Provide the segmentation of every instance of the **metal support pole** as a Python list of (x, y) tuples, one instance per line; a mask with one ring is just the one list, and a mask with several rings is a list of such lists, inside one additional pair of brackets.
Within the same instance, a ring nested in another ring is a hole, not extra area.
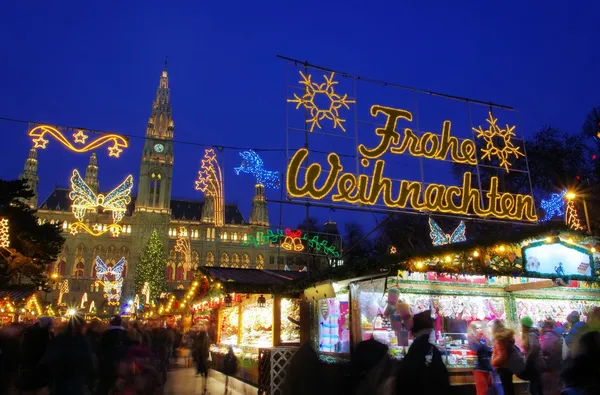
[(585, 198), (582, 198), (584, 211), (585, 219), (586, 220), (587, 234), (591, 235), (592, 234), (591, 230), (591, 226), (590, 222), (589, 217), (586, 200)]

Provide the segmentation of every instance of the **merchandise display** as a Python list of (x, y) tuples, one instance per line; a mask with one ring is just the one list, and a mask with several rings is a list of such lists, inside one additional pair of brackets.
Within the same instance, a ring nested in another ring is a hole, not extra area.
[(534, 299), (516, 298), (516, 303), (518, 318), (525, 316), (531, 317), (535, 323), (541, 322), (548, 318), (551, 318), (556, 321), (562, 323), (566, 323), (568, 315), (573, 311), (577, 311), (584, 321), (592, 308), (596, 307), (599, 303), (595, 301), (577, 300), (548, 300)]
[(220, 328), (220, 343), (224, 344), (233, 345), (238, 345), (239, 318), (239, 310), (237, 306), (233, 307), (221, 309)]
[(266, 299), (264, 306), (260, 306), (256, 303), (248, 304), (242, 306), (242, 330), (241, 343), (245, 346), (258, 348), (263, 347), (273, 347), (272, 325), (273, 321), (273, 299)]
[(318, 341), (318, 347), (319, 351), (333, 353), (350, 353), (350, 347), (349, 312), (348, 294), (339, 294), (334, 298), (324, 299), (317, 301), (318, 327), (319, 332)]
[(294, 299), (281, 299), (281, 332), (280, 337), (282, 343), (296, 343), (300, 342), (300, 305), (298, 300)]

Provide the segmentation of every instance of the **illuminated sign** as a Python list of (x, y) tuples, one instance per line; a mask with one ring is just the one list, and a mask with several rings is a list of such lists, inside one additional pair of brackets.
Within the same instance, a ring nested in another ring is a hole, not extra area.
[[(128, 147), (128, 141), (122, 136), (115, 134), (104, 134), (86, 144), (86, 141), (89, 137), (82, 128), (73, 134), (73, 143), (58, 129), (52, 126), (46, 125), (40, 125), (31, 129), (28, 134), (32, 139), (35, 148), (45, 149), (49, 141), (43, 137), (50, 136), (73, 152), (81, 153), (88, 152), (107, 144), (113, 144), (108, 147), (109, 156), (118, 158), (123, 150)], [(84, 145), (79, 147), (75, 145)]]
[[(69, 228), (72, 234), (76, 234), (82, 230), (93, 236), (99, 236), (109, 230), (116, 238), (121, 232), (123, 228), (118, 224), (123, 218), (127, 209), (127, 205), (131, 202), (131, 198), (130, 193), (133, 186), (133, 177), (130, 175), (117, 187), (106, 195), (102, 194), (96, 195), (81, 177), (77, 170), (73, 170), (73, 174), (71, 178), (71, 191), (69, 197), (72, 201), (71, 208), (74, 215), (78, 222), (72, 223)], [(91, 230), (83, 221), (87, 211), (97, 211), (99, 207), (112, 213), (113, 223), (106, 227), (100, 228), (97, 224)]]
[(221, 168), (217, 160), (213, 149), (206, 149), (204, 157), (201, 162), (201, 168), (198, 179), (195, 183), (195, 189), (204, 193), (205, 195), (213, 198), (214, 210), (214, 217), (215, 225), (219, 227), (224, 225), (224, 198), (222, 174)]
[(525, 263), (525, 270), (528, 272), (533, 272), (548, 276), (575, 276), (593, 277), (593, 257), (590, 251), (582, 247), (577, 246), (570, 243), (560, 241), (550, 243), (543, 241), (530, 244), (523, 248), (523, 255)]
[[(311, 198), (317, 200), (329, 198), (334, 202), (372, 206), (382, 204), (391, 209), (408, 209), (468, 216), (491, 217), (508, 220), (537, 221), (535, 203), (531, 195), (509, 193), (500, 190), (498, 176), (492, 176), (485, 191), (475, 187), (478, 178), (468, 171), (463, 173), (461, 187), (440, 184), (401, 180), (396, 188), (393, 179), (384, 176), (387, 163), (380, 157), (389, 153), (397, 155), (407, 154), (414, 157), (445, 161), (475, 166), (482, 160), (493, 163), (498, 162), (500, 166), (486, 165), (510, 172), (514, 160), (524, 156), (519, 147), (513, 144), (514, 126), (499, 126), (498, 120), (489, 112), (488, 127), (472, 128), (477, 138), (481, 138), (485, 145), (478, 150), (474, 139), (460, 139), (451, 135), (451, 121), (444, 121), (440, 135), (428, 132), (419, 135), (408, 127), (396, 128), (399, 121), (412, 122), (413, 114), (406, 110), (378, 105), (373, 105), (370, 110), (371, 117), (385, 116), (385, 125), (374, 130), (380, 142), (374, 147), (358, 144), (359, 162), (362, 169), (357, 175), (356, 169), (345, 171), (340, 155), (334, 152), (328, 154), (326, 167), (316, 163), (308, 163), (309, 150), (305, 148), (298, 149), (287, 164), (286, 187), (288, 195), (293, 198)], [(341, 127), (336, 112), (329, 113), (318, 108), (310, 113), (318, 119), (329, 119)], [(305, 105), (306, 109), (312, 108), (308, 102), (299, 102), (296, 96), (296, 103)]]
[(545, 214), (544, 218), (539, 221), (544, 222), (556, 217), (565, 215), (565, 197), (567, 193), (566, 189), (560, 192), (560, 194), (556, 193), (551, 194), (550, 198), (546, 200), (542, 198), (540, 205), (543, 210), (544, 210)]
[(300, 230), (294, 230), (287, 228), (283, 232), (279, 229), (274, 232), (270, 229), (267, 229), (266, 232), (257, 232), (255, 236), (249, 235), (248, 240), (242, 242), (242, 246), (259, 246), (273, 244), (281, 242), (280, 247), (288, 251), (299, 252), (303, 252), (306, 246), (307, 246), (315, 251), (336, 257), (341, 255), (335, 246), (330, 244), (327, 240), (323, 239), (316, 235), (310, 236)]

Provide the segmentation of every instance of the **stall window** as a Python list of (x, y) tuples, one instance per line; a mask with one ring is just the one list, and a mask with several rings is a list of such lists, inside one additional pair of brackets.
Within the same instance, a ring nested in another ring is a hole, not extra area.
[(318, 347), (320, 352), (341, 353), (350, 353), (349, 311), (348, 294), (338, 294), (335, 298), (323, 299), (316, 302), (318, 321), (318, 329), (319, 333), (318, 340)]
[(296, 343), (300, 342), (300, 302), (296, 299), (282, 299), (280, 312), (281, 314), (280, 321), (281, 319), (281, 342), (286, 343)]
[(259, 306), (256, 302), (244, 304), (242, 314), (242, 337), (241, 341), (244, 346), (253, 347), (273, 347), (272, 331), (273, 309), (273, 300), (268, 297), (264, 306)]
[(220, 331), (220, 343), (225, 344), (234, 345), (238, 345), (239, 318), (239, 313), (238, 306), (228, 308), (224, 308), (221, 310)]

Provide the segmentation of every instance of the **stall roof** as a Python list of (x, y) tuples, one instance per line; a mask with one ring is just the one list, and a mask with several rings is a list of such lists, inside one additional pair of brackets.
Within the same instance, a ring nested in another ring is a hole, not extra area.
[(211, 267), (203, 267), (207, 274), (215, 280), (222, 282), (226, 290), (230, 292), (245, 292), (252, 293), (267, 292), (274, 287), (279, 287), (289, 285), (295, 281), (303, 279), (308, 276), (308, 272), (303, 272), (276, 270), (242, 269), (234, 268)]
[(8, 297), (11, 301), (14, 301), (25, 300), (32, 296), (35, 292), (35, 290), (21, 290), (14, 289), (10, 290), (0, 290), (0, 300), (4, 299)]

